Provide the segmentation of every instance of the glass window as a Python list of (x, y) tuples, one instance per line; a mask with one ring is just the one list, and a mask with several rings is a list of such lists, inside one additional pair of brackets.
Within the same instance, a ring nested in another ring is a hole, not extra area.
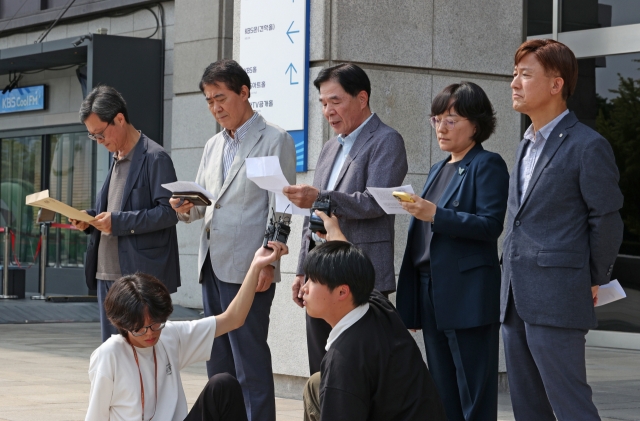
[[(50, 173), (49, 180), (50, 196), (80, 210), (91, 208), (94, 195), (93, 184), (94, 142), (87, 138), (86, 133), (73, 133), (69, 134), (51, 135)], [(58, 267), (74, 267), (83, 266), (88, 237), (85, 233), (74, 230), (53, 228), (50, 232), (49, 239), (49, 264)], [(68, 217), (57, 214), (57, 222), (64, 224), (69, 224)]]
[[(640, 2), (636, 0), (561, 0), (561, 32), (566, 32), (618, 26), (640, 23)], [(527, 36), (551, 35), (552, 31), (553, 2), (559, 0), (528, 0), (527, 5)]]
[(620, 187), (624, 196), (624, 203), (621, 213), (624, 224), (623, 242), (615, 265), (612, 279), (618, 279), (628, 295), (626, 299), (598, 308), (599, 329), (640, 333), (640, 322), (637, 311), (640, 306), (640, 188), (640, 165), (640, 130), (640, 53), (600, 57), (579, 60), (579, 77), (575, 96), (570, 99), (568, 104), (582, 122), (590, 126), (603, 135), (612, 145), (620, 175)]
[[(562, 19), (561, 32), (568, 32), (589, 29), (635, 24), (640, 23), (640, 5), (638, 0), (562, 0)], [(538, 3), (529, 1), (529, 3)], [(550, 29), (547, 33), (551, 33)]]
[[(68, 133), (48, 136), (32, 136), (1, 139), (0, 206), (0, 226), (9, 226), (15, 234), (15, 244), (12, 248), (11, 262), (27, 267), (35, 263), (40, 234), (39, 227), (36, 223), (38, 209), (25, 204), (25, 196), (48, 188), (50, 196), (79, 209), (91, 209), (95, 194), (95, 143), (88, 139), (85, 133)], [(88, 239), (87, 235), (79, 231), (59, 228), (50, 228), (48, 247), (48, 258), (49, 266), (58, 267), (82, 267)], [(57, 214), (55, 222), (69, 224), (68, 218)], [(42, 162), (42, 156), (47, 156), (46, 162)], [(47, 147), (43, 150), (43, 141)]]
[(35, 223), (37, 215), (37, 209), (25, 204), (25, 196), (41, 190), (41, 171), (42, 139), (40, 136), (9, 138), (0, 140), (1, 171), (0, 176), (0, 225), (9, 227), (15, 234), (15, 245), (10, 259), (27, 265), (33, 262), (39, 239), (39, 230)]
[(532, 36), (543, 35), (552, 33), (553, 0), (538, 0), (534, 1), (530, 0), (527, 3), (527, 36)]

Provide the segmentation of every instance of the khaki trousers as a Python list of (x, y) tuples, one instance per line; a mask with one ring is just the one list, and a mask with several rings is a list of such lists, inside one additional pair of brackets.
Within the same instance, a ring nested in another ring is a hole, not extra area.
[(317, 372), (310, 377), (305, 386), (303, 393), (304, 415), (304, 421), (320, 421), (321, 415), (319, 397), (319, 392), (321, 377), (319, 372)]

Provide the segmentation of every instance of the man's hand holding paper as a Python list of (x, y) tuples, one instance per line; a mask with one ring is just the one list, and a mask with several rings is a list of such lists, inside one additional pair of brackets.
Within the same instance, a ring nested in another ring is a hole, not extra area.
[(245, 163), (246, 164), (247, 178), (263, 189), (274, 193), (276, 197), (276, 207), (275, 211), (279, 213), (284, 213), (304, 215), (308, 215), (308, 210), (299, 208), (287, 198), (283, 192), (284, 189), (290, 186), (282, 171), (278, 156), (269, 156), (263, 157), (246, 158)]

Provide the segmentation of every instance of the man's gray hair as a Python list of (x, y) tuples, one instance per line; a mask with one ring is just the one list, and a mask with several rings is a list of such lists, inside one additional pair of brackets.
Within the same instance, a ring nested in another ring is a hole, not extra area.
[(126, 122), (129, 123), (128, 113), (125, 100), (117, 90), (112, 87), (104, 85), (98, 85), (89, 93), (82, 103), (79, 112), (82, 124), (93, 113), (97, 115), (102, 122), (111, 123), (119, 112), (123, 114)]

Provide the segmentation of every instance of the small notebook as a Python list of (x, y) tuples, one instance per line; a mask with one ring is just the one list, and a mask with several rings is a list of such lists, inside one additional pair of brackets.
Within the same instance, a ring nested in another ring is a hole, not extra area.
[(210, 206), (214, 199), (213, 195), (201, 186), (194, 182), (188, 182), (178, 181), (171, 183), (163, 184), (161, 185), (172, 193), (172, 198), (178, 198), (182, 200), (187, 200), (197, 206)]

